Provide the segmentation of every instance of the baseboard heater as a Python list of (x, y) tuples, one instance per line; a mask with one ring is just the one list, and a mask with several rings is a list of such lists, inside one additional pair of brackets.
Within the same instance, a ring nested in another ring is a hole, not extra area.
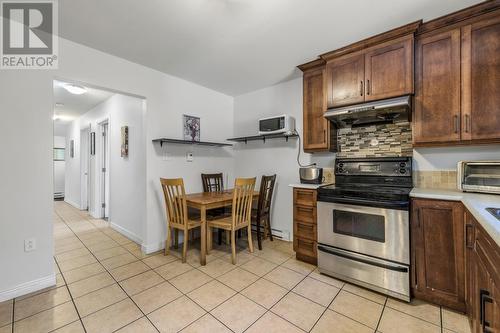
[[(290, 241), (290, 232), (285, 230), (282, 230), (271, 228), (272, 233), (273, 237), (277, 237), (276, 238), (288, 241)], [(252, 225), (252, 229), (255, 233), (257, 229), (256, 225)], [(261, 226), (261, 232), (263, 232), (263, 226)]]

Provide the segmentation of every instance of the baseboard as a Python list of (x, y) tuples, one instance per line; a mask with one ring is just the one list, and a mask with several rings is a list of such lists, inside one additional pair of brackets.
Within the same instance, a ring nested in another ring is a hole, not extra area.
[(27, 282), (21, 284), (11, 289), (3, 291), (0, 291), (0, 302), (8, 300), (28, 294), (39, 290), (54, 286), (56, 285), (56, 278), (55, 273), (50, 275), (42, 278)]
[(77, 209), (80, 210), (81, 210), (80, 204), (77, 204), (66, 198), (65, 197), (64, 202), (65, 202)]
[[(285, 230), (280, 230), (271, 228), (271, 230), (273, 237), (275, 237), (285, 241), (291, 241), (290, 232)], [(256, 225), (252, 225), (252, 229), (255, 233), (257, 229), (256, 226)], [(261, 230), (263, 230), (262, 228)]]
[(141, 248), (142, 252), (146, 253), (147, 254), (153, 253), (164, 249), (165, 247), (165, 241), (161, 241), (161, 242), (154, 244), (142, 244)]
[(112, 222), (110, 222), (110, 224), (111, 228), (138, 244), (142, 244), (142, 240), (139, 236), (120, 226)]

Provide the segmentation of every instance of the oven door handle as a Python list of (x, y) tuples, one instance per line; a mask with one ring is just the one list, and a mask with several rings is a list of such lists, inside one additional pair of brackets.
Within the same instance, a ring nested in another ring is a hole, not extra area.
[(373, 258), (373, 259), (367, 256), (352, 253), (338, 249), (324, 246), (325, 245), (318, 244), (318, 250), (326, 253), (341, 257), (348, 259), (366, 264), (375, 266), (399, 272), (408, 273), (408, 267), (397, 265), (393, 265), (386, 262), (386, 261), (382, 262)]

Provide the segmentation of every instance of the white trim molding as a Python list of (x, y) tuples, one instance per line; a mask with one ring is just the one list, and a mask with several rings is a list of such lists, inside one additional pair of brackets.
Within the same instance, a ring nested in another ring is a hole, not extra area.
[(34, 292), (50, 287), (55, 286), (56, 284), (56, 277), (55, 273), (51, 274), (51, 275), (31, 281), (23, 283), (13, 288), (8, 290), (0, 291), (0, 302), (8, 300), (28, 294)]
[(138, 244), (142, 244), (142, 238), (126, 229), (112, 222), (110, 222), (110, 225), (112, 229), (118, 232), (124, 236)]
[(64, 202), (68, 203), (70, 205), (79, 210), (81, 210), (81, 208), (80, 204), (77, 204), (73, 202), (65, 197), (64, 200)]

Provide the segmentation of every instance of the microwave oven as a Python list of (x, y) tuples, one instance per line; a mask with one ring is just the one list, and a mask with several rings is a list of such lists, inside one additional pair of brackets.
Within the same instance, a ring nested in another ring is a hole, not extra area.
[(466, 192), (478, 192), (496, 194), (500, 194), (500, 161), (459, 161), (457, 171), (457, 183), (459, 190)]
[(295, 119), (288, 115), (281, 115), (277, 116), (259, 119), (259, 135), (277, 134), (284, 133), (291, 133), (295, 131)]

